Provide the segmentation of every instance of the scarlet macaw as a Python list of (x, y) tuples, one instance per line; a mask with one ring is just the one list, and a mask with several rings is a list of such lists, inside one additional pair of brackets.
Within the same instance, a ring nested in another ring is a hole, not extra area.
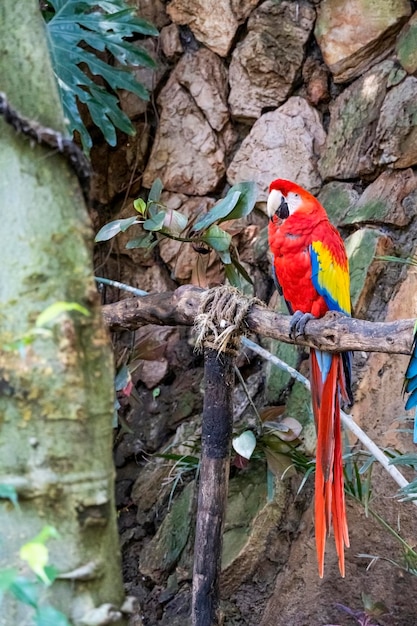
[[(291, 332), (296, 335), (303, 334), (307, 321), (312, 318), (323, 317), (328, 310), (335, 310), (349, 316), (351, 312), (349, 271), (347, 256), (341, 236), (329, 220), (325, 210), (314, 196), (291, 181), (279, 179), (271, 182), (267, 204), (267, 211), (269, 218), (269, 243), (273, 256), (273, 267), (279, 291), (283, 296), (292, 315)], [(335, 541), (341, 576), (345, 575), (344, 546), (349, 546), (349, 540), (345, 506), (340, 413), (340, 397), (348, 403), (352, 403), (351, 380), (351, 353), (330, 354), (311, 348), (310, 353), (310, 374), (312, 403), (317, 435), (315, 486), (315, 530), (319, 575), (323, 578), (324, 568), (324, 556), (326, 537), (333, 522)]]
[(405, 392), (410, 394), (405, 405), (405, 409), (408, 410), (416, 407), (414, 422), (413, 442), (417, 444), (417, 321), (414, 330), (414, 339), (412, 349), (412, 354), (405, 374), (404, 389)]

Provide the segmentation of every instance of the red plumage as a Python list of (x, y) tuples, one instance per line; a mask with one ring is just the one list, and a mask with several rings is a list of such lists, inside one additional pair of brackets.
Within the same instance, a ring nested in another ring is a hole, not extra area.
[[(314, 196), (291, 181), (277, 180), (270, 185), (270, 194), (268, 199), (269, 239), (277, 281), (291, 313), (299, 312), (321, 318), (328, 310), (337, 310), (350, 315), (348, 262), (342, 238), (336, 229), (329, 221), (325, 210)], [(340, 397), (347, 401), (351, 399), (350, 382), (350, 355), (334, 354), (311, 350), (310, 363), (310, 375), (313, 411), (317, 430), (317, 443), (315, 489), (315, 527), (319, 574), (323, 577), (325, 541), (333, 522), (336, 547), (338, 555), (340, 572), (344, 577), (344, 547), (349, 545), (344, 496), (340, 410)]]

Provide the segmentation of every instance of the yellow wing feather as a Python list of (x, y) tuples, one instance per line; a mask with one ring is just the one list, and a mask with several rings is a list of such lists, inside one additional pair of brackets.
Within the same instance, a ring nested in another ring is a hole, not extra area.
[(320, 241), (314, 241), (311, 245), (312, 279), (314, 285), (317, 290), (324, 298), (330, 310), (338, 310), (350, 316), (351, 311), (350, 288), (349, 272), (347, 258), (344, 263), (338, 262), (329, 247)]

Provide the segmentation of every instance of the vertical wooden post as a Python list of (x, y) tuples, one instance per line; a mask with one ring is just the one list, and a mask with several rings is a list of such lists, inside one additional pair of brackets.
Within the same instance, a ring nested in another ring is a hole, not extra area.
[(194, 559), (192, 613), (192, 626), (219, 626), (219, 578), (221, 569), (222, 535), (227, 500), (233, 415), (232, 395), (234, 378), (234, 356), (226, 352), (219, 353), (211, 348), (204, 348), (204, 381), (205, 387), (202, 426), (202, 448)]

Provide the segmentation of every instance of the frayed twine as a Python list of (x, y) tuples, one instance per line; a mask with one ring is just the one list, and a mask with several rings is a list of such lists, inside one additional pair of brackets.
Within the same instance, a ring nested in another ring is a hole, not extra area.
[(194, 328), (197, 335), (195, 349), (200, 350), (204, 347), (209, 347), (221, 353), (237, 354), (239, 348), (241, 334), (246, 335), (247, 328), (245, 322), (246, 317), (251, 306), (255, 304), (266, 306), (263, 302), (255, 298), (248, 298), (242, 295), (235, 287), (222, 286), (208, 290), (202, 299), (198, 314), (195, 319)]

